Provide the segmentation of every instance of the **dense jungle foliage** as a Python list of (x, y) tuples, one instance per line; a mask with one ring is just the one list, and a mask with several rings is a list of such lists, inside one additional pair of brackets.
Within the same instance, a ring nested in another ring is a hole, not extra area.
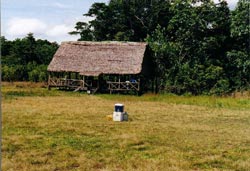
[(29, 33), (26, 37), (22, 39), (18, 39), (11, 41), (5, 39), (5, 37), (1, 37), (1, 47), (2, 79), (4, 81), (30, 81), (39, 82), (46, 81), (48, 76), (47, 73), (47, 67), (58, 47), (58, 45), (56, 42), (52, 43), (46, 40), (35, 39), (32, 33)]
[[(148, 42), (149, 47), (153, 63), (152, 67), (154, 71), (146, 86), (154, 86), (155, 92), (162, 91), (180, 94), (187, 93), (196, 94), (223, 94), (235, 91), (242, 91), (250, 89), (250, 10), (250, 1), (246, 0), (239, 0), (235, 9), (230, 10), (226, 1), (222, 0), (216, 3), (210, 0), (110, 0), (108, 4), (102, 3), (94, 3), (89, 10), (84, 16), (93, 17), (93, 20), (87, 23), (80, 21), (76, 23), (74, 31), (69, 33), (73, 35), (80, 35), (79, 41), (125, 41)], [(35, 41), (31, 34), (25, 38), (16, 40), (11, 42), (1, 38), (3, 80), (27, 80), (40, 81), (46, 79), (46, 75), (45, 68), (58, 46), (57, 44), (39, 40)], [(38, 75), (34, 79), (34, 75)]]
[(150, 81), (154, 83), (155, 91), (159, 91), (160, 87), (169, 92), (178, 93), (207, 94), (223, 94), (231, 91), (249, 89), (250, 79), (249, 32), (250, 28), (249, 23), (249, 1), (244, 0), (240, 0), (234, 10), (230, 11), (226, 1), (221, 1), (218, 3), (208, 0), (135, 0), (110, 0), (109, 4), (99, 3), (94, 3), (85, 16), (95, 17), (96, 18), (88, 23), (82, 22), (77, 22), (74, 30), (70, 34), (80, 34), (80, 40), (88, 40), (101, 41), (105, 40), (128, 41), (147, 41), (152, 52), (152, 56), (154, 64), (154, 74)]

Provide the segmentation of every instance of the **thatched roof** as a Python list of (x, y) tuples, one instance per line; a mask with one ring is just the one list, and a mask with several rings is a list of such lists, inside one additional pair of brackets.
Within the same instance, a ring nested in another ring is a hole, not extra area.
[(101, 74), (137, 74), (141, 72), (144, 55), (146, 47), (146, 43), (140, 43), (130, 42), (126, 43), (116, 42), (96, 42), (72, 41), (70, 42), (63, 42), (60, 47), (55, 54), (51, 62), (48, 67), (48, 71), (59, 72), (77, 72), (82, 75), (91, 76), (97, 76)]

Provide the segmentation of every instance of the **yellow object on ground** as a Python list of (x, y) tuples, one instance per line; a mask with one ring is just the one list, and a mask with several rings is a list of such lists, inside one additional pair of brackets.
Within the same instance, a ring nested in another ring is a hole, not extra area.
[(113, 115), (106, 115), (107, 120), (112, 121), (113, 119)]

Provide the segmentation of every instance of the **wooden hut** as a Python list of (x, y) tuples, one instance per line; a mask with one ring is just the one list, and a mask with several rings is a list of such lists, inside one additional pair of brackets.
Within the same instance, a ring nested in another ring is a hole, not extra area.
[(88, 90), (94, 92), (98, 90), (103, 91), (108, 91), (111, 93), (115, 91), (140, 91), (141, 76), (146, 75), (145, 60), (146, 43), (142, 43), (128, 42), (124, 43), (120, 42), (97, 42), (75, 41), (71, 41), (69, 42), (63, 42), (58, 49), (48, 67), (49, 74), (48, 83), (49, 90), (52, 87), (56, 87), (70, 89), (75, 91), (82, 90)]

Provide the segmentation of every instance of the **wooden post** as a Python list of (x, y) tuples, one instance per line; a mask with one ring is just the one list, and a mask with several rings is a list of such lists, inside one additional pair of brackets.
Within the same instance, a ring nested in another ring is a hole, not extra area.
[(83, 74), (82, 78), (83, 82), (83, 90), (85, 86), (85, 76)]
[(119, 76), (119, 80), (118, 83), (119, 81), (118, 88), (119, 90), (120, 88), (120, 74)]
[(50, 82), (51, 76), (49, 71), (48, 84), (48, 90), (51, 90), (50, 86)]
[(109, 86), (110, 94), (112, 94), (111, 85), (111, 83), (109, 83)]

